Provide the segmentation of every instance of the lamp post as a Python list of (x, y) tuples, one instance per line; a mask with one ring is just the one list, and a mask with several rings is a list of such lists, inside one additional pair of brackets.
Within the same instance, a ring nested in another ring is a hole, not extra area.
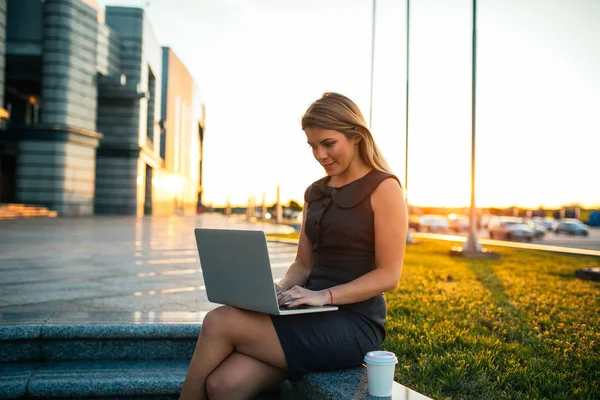
[(477, 226), (475, 200), (475, 177), (476, 133), (476, 65), (477, 57), (476, 48), (477, 40), (477, 0), (473, 0), (472, 17), (472, 86), (471, 90), (472, 94), (471, 115), (471, 187), (470, 210), (470, 224), (468, 237), (462, 248), (456, 247), (451, 250), (451, 254), (468, 258), (494, 258), (499, 256), (495, 253), (490, 252), (483, 249), (477, 238)]
[[(406, 0), (406, 91), (405, 114), (405, 168), (404, 185), (405, 201), (408, 209), (408, 149), (409, 143), (408, 139), (409, 125), (409, 66), (410, 44), (410, 0)], [(410, 232), (410, 223), (407, 231), (406, 242), (408, 244), (416, 243), (415, 242)], [(410, 213), (408, 212), (408, 216), (410, 219)]]
[[(404, 189), (406, 205), (408, 205), (408, 124), (409, 108), (408, 104), (409, 96), (409, 48), (410, 40), (409, 36), (410, 32), (410, 0), (407, 0), (406, 25), (407, 29), (406, 42), (406, 105), (405, 148), (405, 166)], [(372, 129), (373, 99), (374, 77), (375, 38), (376, 28), (376, 7), (377, 1), (373, 0), (372, 5), (372, 33), (371, 56), (370, 96), (369, 124), (369, 128)], [(407, 232), (406, 243), (411, 244), (415, 242), (410, 233), (410, 228)]]
[(476, 230), (476, 218), (475, 195), (475, 177), (476, 135), (476, 49), (476, 33), (477, 24), (476, 26), (476, 6), (477, 0), (473, 0), (473, 8), (472, 53), (472, 108), (471, 112), (472, 116), (471, 120), (472, 124), (471, 147), (471, 182), (470, 221), (470, 226), (468, 238), (463, 247), (463, 251), (474, 252), (479, 252), (483, 249), (478, 241)]
[(369, 129), (372, 130), (373, 101), (374, 81), (374, 68), (375, 46), (376, 20), (376, 5), (377, 1), (373, 0), (372, 5), (372, 32), (371, 55), (371, 59), (370, 82), (370, 98), (369, 121)]

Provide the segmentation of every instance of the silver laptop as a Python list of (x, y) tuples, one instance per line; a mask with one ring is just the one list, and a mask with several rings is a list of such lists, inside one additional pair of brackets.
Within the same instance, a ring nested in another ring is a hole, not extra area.
[(270, 264), (265, 233), (261, 231), (210, 229), (203, 229), (197, 228), (195, 232), (201, 267), (208, 298), (212, 302), (275, 315), (283, 315), (331, 311), (337, 310), (336, 306), (327, 306), (315, 307), (303, 306), (295, 308), (290, 308), (286, 306), (279, 307)]

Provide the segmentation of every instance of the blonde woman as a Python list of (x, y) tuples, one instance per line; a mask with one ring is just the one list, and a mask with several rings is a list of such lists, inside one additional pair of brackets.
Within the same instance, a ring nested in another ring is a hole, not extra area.
[(320, 306), (332, 304), (339, 307), (339, 311), (281, 316), (268, 315), (224, 306), (211, 311), (206, 316), (184, 384), (180, 399), (249, 399), (287, 378), (311, 371), (348, 368), (360, 365), (366, 352), (378, 349), (385, 337), (386, 306), (383, 293), (396, 287), (401, 274), (407, 230), (407, 211), (401, 186), (378, 149), (359, 109), (348, 97), (335, 93), (326, 93), (309, 107), (302, 119), (302, 126), (315, 158), (324, 168), (327, 175), (306, 189), (302, 228), (296, 258), (277, 286), (279, 303), (292, 307), (302, 305)]

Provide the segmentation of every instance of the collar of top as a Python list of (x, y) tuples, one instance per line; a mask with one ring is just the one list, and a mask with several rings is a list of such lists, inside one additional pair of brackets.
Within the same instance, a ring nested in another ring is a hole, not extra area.
[(331, 200), (338, 208), (351, 208), (357, 205), (367, 198), (369, 195), (384, 178), (392, 175), (375, 169), (372, 169), (369, 173), (358, 179), (347, 184), (337, 188), (329, 186), (325, 183), (329, 180), (329, 177), (325, 177), (315, 182), (308, 187), (305, 193), (304, 198), (308, 204), (323, 198), (331, 198)]

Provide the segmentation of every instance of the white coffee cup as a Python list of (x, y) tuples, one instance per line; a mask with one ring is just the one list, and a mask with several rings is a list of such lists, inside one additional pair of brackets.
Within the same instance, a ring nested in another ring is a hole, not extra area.
[(372, 351), (367, 353), (364, 359), (367, 366), (367, 371), (368, 393), (373, 396), (380, 397), (387, 397), (392, 395), (395, 366), (398, 362), (396, 355), (394, 353), (386, 351)]

